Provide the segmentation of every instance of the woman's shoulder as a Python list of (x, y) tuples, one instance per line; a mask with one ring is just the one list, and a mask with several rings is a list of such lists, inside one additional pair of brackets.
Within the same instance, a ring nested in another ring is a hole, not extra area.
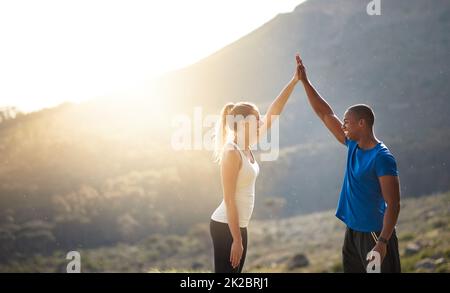
[(222, 162), (227, 161), (234, 161), (239, 162), (241, 159), (241, 155), (239, 150), (236, 144), (232, 142), (229, 142), (225, 143), (222, 155)]

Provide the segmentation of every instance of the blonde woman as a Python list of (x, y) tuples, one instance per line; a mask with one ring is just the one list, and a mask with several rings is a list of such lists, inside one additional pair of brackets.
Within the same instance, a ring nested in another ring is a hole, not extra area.
[(255, 182), (259, 172), (259, 166), (250, 148), (269, 130), (273, 122), (281, 113), (295, 86), (299, 80), (299, 59), (297, 55), (297, 67), (292, 78), (270, 106), (265, 116), (261, 117), (257, 106), (249, 102), (229, 103), (224, 106), (221, 112), (221, 116), (217, 124), (215, 140), (215, 158), (220, 165), (223, 194), (223, 199), (221, 203), (211, 216), (210, 229), (214, 250), (214, 267), (216, 273), (237, 273), (242, 271), (247, 251), (247, 228), (253, 211), (255, 196)]

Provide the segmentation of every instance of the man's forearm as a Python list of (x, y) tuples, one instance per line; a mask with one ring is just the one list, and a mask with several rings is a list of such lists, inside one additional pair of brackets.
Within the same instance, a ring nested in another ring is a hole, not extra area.
[(318, 92), (314, 87), (309, 80), (307, 80), (302, 82), (306, 92), (308, 100), (315, 113), (322, 119), (323, 119), (324, 115), (330, 114), (334, 113), (330, 105), (322, 98)]
[(383, 227), (380, 236), (387, 240), (389, 240), (395, 228), (400, 210), (400, 204), (398, 203), (399, 204), (388, 205), (388, 206), (385, 213), (383, 221)]

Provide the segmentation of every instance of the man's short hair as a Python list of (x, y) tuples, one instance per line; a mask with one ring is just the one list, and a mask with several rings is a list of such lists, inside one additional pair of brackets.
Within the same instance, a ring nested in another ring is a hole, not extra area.
[(361, 119), (365, 120), (367, 124), (371, 127), (373, 127), (375, 119), (375, 116), (373, 111), (371, 107), (365, 104), (358, 104), (350, 107), (349, 107), (347, 111), (351, 111), (352, 113), (356, 114), (358, 120)]

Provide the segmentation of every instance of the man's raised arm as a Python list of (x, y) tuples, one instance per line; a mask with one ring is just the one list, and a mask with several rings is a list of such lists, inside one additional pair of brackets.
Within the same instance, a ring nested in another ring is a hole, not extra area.
[(307, 78), (306, 71), (301, 59), (300, 58), (299, 77), (300, 81), (302, 82), (310, 104), (314, 111), (319, 117), (330, 131), (336, 138), (340, 143), (345, 144), (345, 135), (342, 129), (342, 123), (338, 117), (334, 113), (332, 109), (328, 103), (323, 99)]

